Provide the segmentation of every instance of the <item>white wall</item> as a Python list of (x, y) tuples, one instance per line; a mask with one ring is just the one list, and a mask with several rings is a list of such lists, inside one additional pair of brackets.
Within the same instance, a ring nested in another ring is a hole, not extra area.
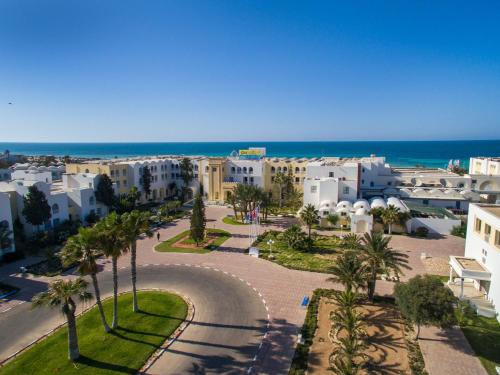
[[(263, 171), (264, 167), (264, 160), (247, 160), (229, 159), (225, 164), (225, 176), (224, 180), (227, 182), (245, 183), (245, 177), (247, 178), (246, 183), (255, 185), (263, 188), (264, 186)], [(250, 174), (250, 168), (254, 171)], [(253, 178), (253, 183), (251, 182), (251, 178)], [(246, 173), (244, 172), (246, 167)]]
[(475, 220), (477, 218), (481, 219), (483, 228), (485, 223), (491, 224), (492, 230), (491, 236), (495, 236), (495, 230), (500, 231), (500, 218), (490, 213), (483, 209), (479, 205), (471, 204), (469, 208), (469, 216), (467, 228), (467, 232), (465, 250), (465, 256), (476, 259), (479, 263), (483, 264), (488, 271), (491, 272), (491, 281), (488, 296), (488, 298), (493, 304), (497, 313), (497, 318), (500, 322), (500, 249), (484, 240), (481, 235), (474, 230)]
[(416, 231), (420, 227), (426, 227), (429, 231), (430, 234), (436, 234), (449, 235), (453, 227), (461, 224), (460, 220), (449, 219), (431, 218), (412, 218), (407, 221), (406, 224), (407, 229), (409, 233)]
[[(0, 192), (0, 222), (7, 227), (7, 229), (13, 232), (13, 220), (11, 215), (10, 198), (8, 194)], [(11, 237), (12, 241), (12, 245), (6, 249), (0, 249), (0, 260), (2, 255), (6, 253), (13, 252), (15, 251), (14, 238), (13, 233), (12, 233)]]

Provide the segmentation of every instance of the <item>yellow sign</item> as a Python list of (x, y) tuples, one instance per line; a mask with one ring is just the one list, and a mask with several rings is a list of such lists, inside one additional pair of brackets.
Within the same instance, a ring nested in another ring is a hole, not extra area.
[(248, 149), (244, 150), (239, 150), (239, 155), (242, 156), (262, 156), (263, 154), (263, 150), (257, 149)]

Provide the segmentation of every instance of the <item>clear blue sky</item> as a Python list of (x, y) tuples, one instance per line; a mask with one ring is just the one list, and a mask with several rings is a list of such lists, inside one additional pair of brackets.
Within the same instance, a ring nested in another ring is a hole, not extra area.
[(215, 0), (139, 1), (80, 1), (0, 0), (0, 141), (158, 141), (307, 140), (500, 139), (500, 1), (358, 1), (355, 5), (330, 1)]

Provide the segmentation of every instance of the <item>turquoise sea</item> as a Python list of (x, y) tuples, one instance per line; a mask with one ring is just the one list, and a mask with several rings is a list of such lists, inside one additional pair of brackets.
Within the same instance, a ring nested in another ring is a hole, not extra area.
[(198, 142), (124, 143), (10, 143), (0, 142), (0, 151), (8, 149), (12, 153), (19, 153), (29, 155), (70, 155), (76, 157), (91, 157), (108, 158), (132, 156), (177, 154), (184, 155), (227, 156), (234, 150), (244, 149), (250, 147), (267, 147), (267, 156), (296, 157), (317, 157), (324, 156), (357, 157), (373, 154), (385, 156), (387, 161), (395, 166), (407, 166), (424, 165), (428, 167), (445, 167), (450, 159), (459, 159), (462, 165), (468, 166), (469, 158), (473, 156), (500, 156), (500, 140), (475, 140), (473, 141), (361, 141), (343, 142), (339, 141), (323, 142)]

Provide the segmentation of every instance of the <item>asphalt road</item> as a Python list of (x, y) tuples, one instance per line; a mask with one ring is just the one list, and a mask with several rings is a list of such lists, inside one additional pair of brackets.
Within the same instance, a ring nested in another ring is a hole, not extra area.
[[(214, 373), (237, 374), (246, 373), (258, 351), (266, 330), (267, 320), (267, 312), (259, 295), (245, 283), (240, 280), (222, 272), (204, 268), (181, 266), (152, 265), (138, 267), (138, 288), (158, 288), (171, 290), (189, 297), (195, 306), (195, 315), (192, 323), (179, 338), (153, 366), (149, 373), (154, 374), (207, 374)], [(32, 310), (29, 302), (16, 307), (0, 316), (0, 358), (4, 358), (43, 334), (64, 319), (59, 312), (48, 309)], [(99, 275), (100, 285), (103, 296), (112, 295), (112, 273), (107, 271)], [(119, 270), (120, 291), (130, 290), (130, 274), (128, 269)]]

